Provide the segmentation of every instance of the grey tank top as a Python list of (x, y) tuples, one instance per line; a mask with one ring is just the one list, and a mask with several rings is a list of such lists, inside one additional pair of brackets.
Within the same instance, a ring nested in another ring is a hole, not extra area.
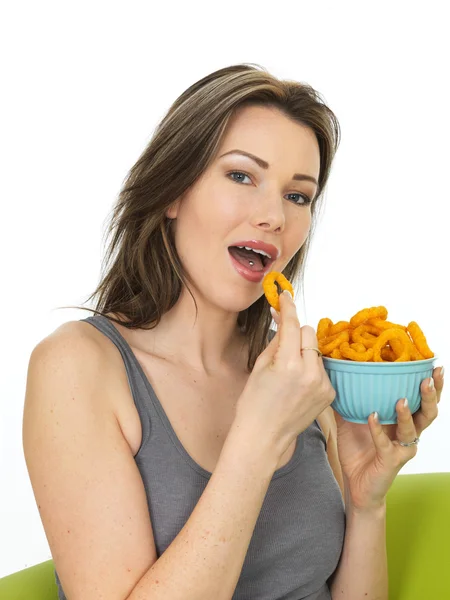
[[(328, 461), (324, 434), (316, 420), (298, 436), (295, 452), (287, 464), (274, 472), (255, 526), (238, 582), (231, 600), (332, 600), (327, 581), (336, 569), (342, 549), (345, 532), (345, 512), (341, 492)], [(159, 400), (131, 348), (117, 329), (106, 317), (96, 315), (82, 320), (90, 323), (108, 337), (118, 348), (123, 358), (132, 394), (142, 425), (142, 444), (134, 457), (145, 487), (158, 558), (168, 547), (184, 526), (205, 489), (212, 474), (196, 463), (181, 444)], [(60, 600), (66, 600), (56, 569), (55, 576)]]

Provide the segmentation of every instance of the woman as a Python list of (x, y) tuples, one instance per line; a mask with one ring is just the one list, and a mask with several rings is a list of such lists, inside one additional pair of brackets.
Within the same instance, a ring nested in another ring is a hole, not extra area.
[(367, 426), (345, 422), (330, 408), (335, 394), (319, 356), (314, 328), (300, 326), (293, 301), (282, 293), (277, 333), (270, 332), (271, 314), (260, 283), (267, 270), (281, 271), (292, 283), (301, 282), (314, 226), (339, 140), (337, 118), (309, 85), (279, 80), (262, 69), (240, 64), (214, 72), (188, 88), (173, 104), (141, 157), (131, 170), (112, 217), (110, 231), (114, 233), (106, 256), (109, 264), (96, 291), (96, 316), (64, 324), (37, 345), (30, 358), (24, 416), (24, 451), (33, 488), (55, 564), (60, 599), (267, 599), (388, 598), (384, 531), (386, 494), (400, 468), (416, 453), (417, 445), (407, 446), (435, 417), (443, 383), (435, 372), (436, 389), (429, 391), (422, 382), (423, 408), (414, 417), (398, 402), (399, 425), (382, 428), (371, 415)]

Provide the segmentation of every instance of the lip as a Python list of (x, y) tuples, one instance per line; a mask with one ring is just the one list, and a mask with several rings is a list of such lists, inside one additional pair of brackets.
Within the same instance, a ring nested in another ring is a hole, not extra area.
[(271, 262), (277, 260), (280, 254), (280, 250), (275, 246), (264, 242), (259, 240), (247, 240), (245, 241), (238, 241), (233, 243), (228, 246), (246, 246), (252, 249), (257, 249), (262, 250), (267, 253), (271, 256)]
[(262, 271), (253, 271), (235, 260), (233, 256), (228, 252), (232, 265), (237, 272), (243, 277), (247, 280), (253, 283), (260, 283), (263, 279), (265, 275), (271, 268), (273, 261), (269, 261)]

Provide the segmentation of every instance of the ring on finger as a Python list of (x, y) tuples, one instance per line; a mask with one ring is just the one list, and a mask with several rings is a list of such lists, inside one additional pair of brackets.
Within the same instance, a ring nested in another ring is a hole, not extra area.
[[(420, 439), (419, 437), (415, 437), (413, 441), (409, 442), (404, 442), (400, 440), (398, 440), (400, 445), (405, 447), (409, 447), (415, 445), (416, 445), (419, 443)], [(406, 409), (408, 408), (408, 402), (407, 398), (405, 398), (403, 404), (403, 408)]]
[(400, 441), (399, 440), (399, 444), (405, 447), (409, 447), (415, 445), (416, 445), (419, 443), (420, 439), (421, 438), (417, 437), (411, 442), (407, 443)]

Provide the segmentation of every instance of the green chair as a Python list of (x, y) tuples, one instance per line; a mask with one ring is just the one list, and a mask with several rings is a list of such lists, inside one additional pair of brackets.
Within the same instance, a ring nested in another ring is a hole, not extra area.
[[(387, 544), (389, 579), (389, 600), (450, 600), (450, 473), (443, 473), (406, 474), (397, 476), (387, 498)], [(0, 579), (0, 600), (57, 600), (57, 590), (55, 582), (53, 561), (49, 560)]]
[(389, 583), (389, 600), (450, 600), (450, 472), (398, 475), (387, 496), (387, 544)]
[(52, 559), (17, 572), (0, 579), (0, 600), (57, 600), (58, 597), (54, 574), (54, 564)]

